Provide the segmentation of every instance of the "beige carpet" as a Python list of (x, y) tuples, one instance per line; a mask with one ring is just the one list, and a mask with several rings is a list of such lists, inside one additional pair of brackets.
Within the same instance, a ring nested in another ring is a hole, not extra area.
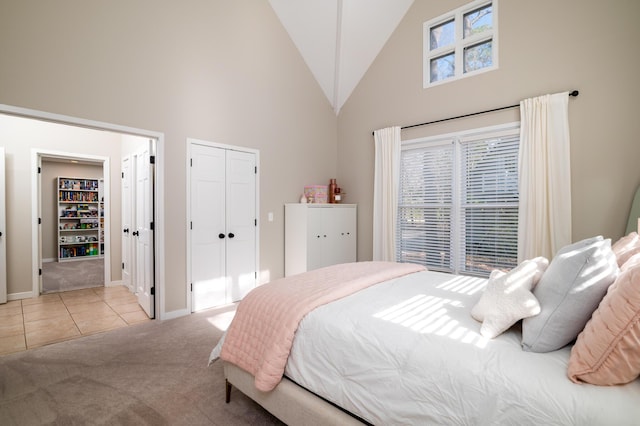
[(224, 402), (224, 379), (220, 362), (207, 367), (208, 355), (232, 317), (235, 307), (220, 308), (166, 321), (154, 321), (0, 357), (0, 425), (15, 425), (282, 425), (279, 421), (234, 388), (230, 404)]
[(87, 288), (104, 286), (104, 259), (86, 259), (62, 262), (43, 262), (42, 267), (43, 272), (42, 279), (43, 293), (66, 291)]

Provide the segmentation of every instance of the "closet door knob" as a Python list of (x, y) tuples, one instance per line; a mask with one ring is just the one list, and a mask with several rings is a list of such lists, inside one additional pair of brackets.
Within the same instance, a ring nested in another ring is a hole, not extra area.
[(126, 228), (122, 231), (125, 233), (129, 233), (129, 229), (127, 228)]
[(218, 236), (220, 239), (224, 239), (225, 238), (225, 234), (221, 233), (220, 232)]
[(228, 234), (229, 238), (234, 238), (235, 235), (232, 233), (230, 233)]
[(139, 236), (139, 231), (135, 231), (131, 234), (134, 236)]

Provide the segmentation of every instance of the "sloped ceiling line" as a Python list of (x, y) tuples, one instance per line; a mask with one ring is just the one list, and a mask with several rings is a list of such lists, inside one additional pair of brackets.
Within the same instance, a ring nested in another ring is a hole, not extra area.
[(336, 32), (335, 65), (333, 98), (329, 100), (337, 115), (339, 114), (339, 106), (336, 110), (336, 105), (339, 105), (340, 87), (340, 73), (341, 59), (340, 55), (342, 42), (342, 29), (343, 21), (342, 23), (343, 9), (343, 0), (338, 0), (337, 7)]
[(286, 30), (316, 79), (337, 115), (348, 98), (377, 56), (412, 4), (415, 0), (269, 0), (271, 6)]

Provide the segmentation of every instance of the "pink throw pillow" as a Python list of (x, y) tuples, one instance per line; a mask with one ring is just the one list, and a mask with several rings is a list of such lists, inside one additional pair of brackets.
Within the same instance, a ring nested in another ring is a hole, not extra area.
[(612, 245), (612, 249), (615, 254), (617, 259), (618, 265), (620, 267), (631, 257), (635, 254), (640, 253), (640, 237), (637, 232), (634, 231), (627, 235), (622, 237)]
[(568, 367), (568, 377), (576, 383), (585, 382), (597, 385), (613, 385), (631, 382), (640, 375), (640, 265), (636, 265), (622, 272), (611, 287), (579, 336), (571, 351)]
[(640, 264), (640, 253), (636, 253), (627, 260), (626, 260), (622, 266), (620, 266), (620, 272), (622, 272), (632, 268)]

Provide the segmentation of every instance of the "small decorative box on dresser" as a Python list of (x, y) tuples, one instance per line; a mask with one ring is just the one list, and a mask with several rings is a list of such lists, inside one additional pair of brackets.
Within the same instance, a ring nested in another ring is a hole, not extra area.
[(285, 204), (285, 276), (288, 276), (334, 264), (352, 262), (356, 262), (357, 232), (357, 204), (300, 204)]

